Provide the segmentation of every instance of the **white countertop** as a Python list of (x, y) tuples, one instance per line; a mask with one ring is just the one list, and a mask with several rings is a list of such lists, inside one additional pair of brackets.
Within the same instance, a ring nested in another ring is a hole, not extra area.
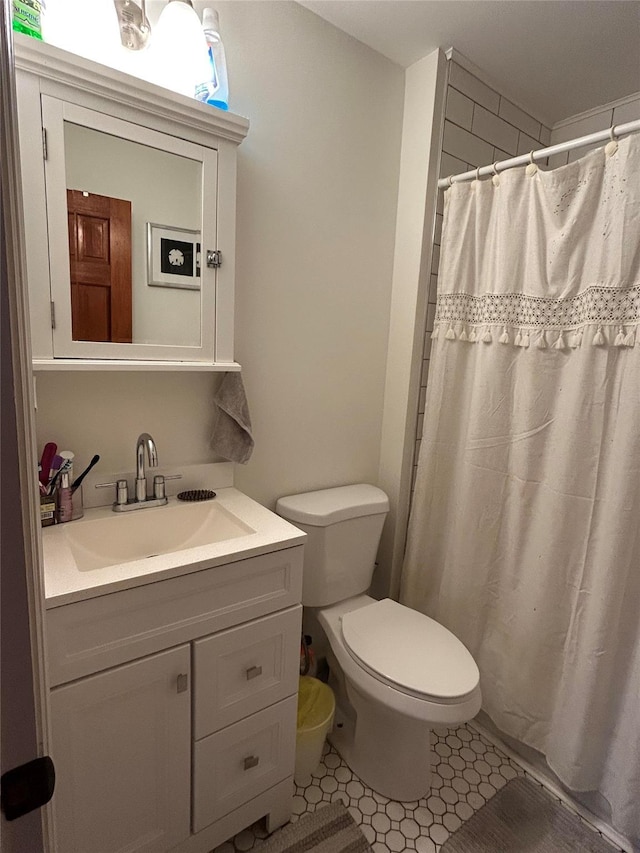
[[(143, 524), (146, 514), (163, 512), (168, 507), (155, 507), (127, 513), (114, 513), (109, 506), (86, 510), (82, 519), (42, 529), (43, 545), (46, 607), (50, 608), (166, 579), (285, 548), (303, 544), (306, 536), (302, 531), (234, 488), (216, 489), (216, 502), (255, 532), (217, 542), (84, 571), (78, 569), (65, 527), (70, 534), (74, 528), (97, 519), (112, 519), (114, 533), (117, 537), (118, 521), (133, 515)], [(177, 504), (176, 498), (169, 498), (169, 506)]]

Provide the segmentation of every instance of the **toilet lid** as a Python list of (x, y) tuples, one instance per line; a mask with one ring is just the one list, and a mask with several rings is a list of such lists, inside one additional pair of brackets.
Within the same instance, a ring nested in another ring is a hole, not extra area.
[(410, 693), (448, 700), (461, 697), (472, 692), (479, 684), (479, 670), (472, 656), (460, 640), (446, 628), (427, 616), (387, 598), (345, 614), (342, 618), (342, 633), (347, 649), (375, 675)]

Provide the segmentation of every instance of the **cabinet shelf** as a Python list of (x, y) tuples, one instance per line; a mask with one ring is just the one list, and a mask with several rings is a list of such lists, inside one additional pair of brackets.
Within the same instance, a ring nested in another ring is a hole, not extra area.
[(222, 372), (237, 372), (241, 370), (241, 365), (236, 362), (214, 363), (201, 362), (169, 361), (164, 362), (156, 361), (126, 360), (98, 360), (57, 358), (55, 359), (34, 359), (32, 363), (34, 371), (146, 371), (170, 372), (177, 371)]

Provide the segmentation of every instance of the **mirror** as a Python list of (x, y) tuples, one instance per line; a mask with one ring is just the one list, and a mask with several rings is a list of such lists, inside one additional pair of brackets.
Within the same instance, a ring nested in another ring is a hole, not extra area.
[(72, 340), (193, 347), (201, 346), (202, 309), (200, 255), (202, 227), (202, 161), (64, 120), (64, 152), (69, 233), (71, 325)]

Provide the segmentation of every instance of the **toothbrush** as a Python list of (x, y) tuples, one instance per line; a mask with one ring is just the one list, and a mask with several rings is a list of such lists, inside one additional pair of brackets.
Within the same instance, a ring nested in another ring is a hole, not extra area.
[(100, 460), (100, 456), (97, 454), (93, 456), (93, 457), (90, 463), (73, 483), (71, 488), (73, 494), (79, 486), (80, 486), (85, 477), (96, 464)]
[(49, 482), (55, 476), (64, 463), (65, 460), (60, 455), (56, 454), (53, 458), (51, 462), (51, 468), (49, 474)]
[(59, 469), (55, 472), (48, 485), (48, 494), (52, 494), (55, 488), (58, 478), (65, 472), (70, 472), (73, 464), (73, 459), (65, 459), (63, 463)]
[(52, 461), (57, 452), (57, 445), (53, 442), (49, 442), (45, 444), (40, 461), (40, 468), (39, 479), (42, 484), (46, 486), (49, 481), (50, 476), (50, 472), (52, 465)]

